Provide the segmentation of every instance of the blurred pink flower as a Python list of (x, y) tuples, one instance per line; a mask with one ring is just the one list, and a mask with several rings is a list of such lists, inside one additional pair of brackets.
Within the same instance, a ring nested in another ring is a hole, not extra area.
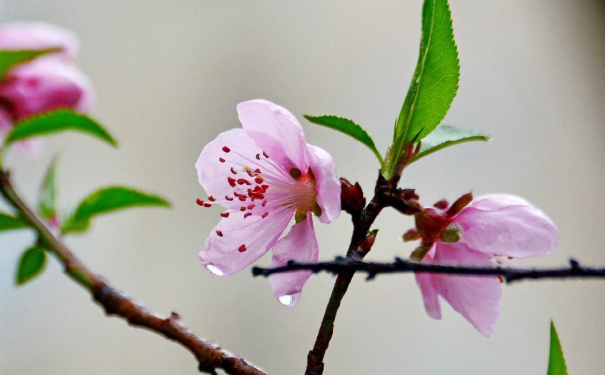
[[(447, 243), (438, 240), (422, 261), (431, 263), (491, 266), (495, 257), (520, 258), (528, 258), (547, 255), (555, 250), (558, 240), (558, 233), (554, 224), (543, 212), (520, 197), (509, 195), (488, 195), (475, 198), (473, 202), (450, 220), (461, 228), (461, 236), (459, 242)], [(425, 308), (429, 316), (439, 320), (442, 316), (439, 296), (445, 300), (483, 335), (489, 337), (497, 325), (500, 315), (501, 283), (498, 277), (453, 276), (440, 274), (418, 273), (416, 279), (423, 297)]]
[[(203, 265), (215, 275), (226, 277), (241, 270), (254, 262), (272, 248), (273, 254), (272, 267), (284, 265), (290, 260), (302, 262), (316, 262), (318, 258), (318, 246), (313, 227), (312, 212), (324, 223), (330, 223), (340, 215), (340, 185), (332, 158), (326, 151), (306, 143), (301, 125), (289, 111), (266, 100), (254, 100), (238, 104), (237, 109), (243, 129), (233, 129), (220, 134), (217, 138), (205, 146), (196, 164), (199, 181), (209, 196), (207, 201), (198, 200), (199, 205), (207, 207), (217, 203), (226, 208), (219, 223), (208, 238), (200, 256)], [(307, 270), (273, 275), (269, 278), (274, 294), (283, 305), (293, 307), (299, 302), (302, 288), (311, 273)], [(294, 216), (296, 222), (285, 237), (280, 238)]]
[[(77, 36), (72, 32), (57, 26), (43, 23), (12, 23), (0, 27), (0, 50), (13, 50), (59, 48), (61, 51), (43, 56), (32, 61), (14, 67), (0, 83), (0, 106), (2, 114), (0, 130), (4, 135), (11, 127), (14, 122), (46, 112), (58, 109), (70, 109), (83, 113), (87, 113), (91, 110), (93, 103), (93, 88), (88, 78), (73, 64), (80, 46)], [(40, 144), (38, 140), (22, 142), (21, 148), (27, 150), (30, 154), (38, 149)]]

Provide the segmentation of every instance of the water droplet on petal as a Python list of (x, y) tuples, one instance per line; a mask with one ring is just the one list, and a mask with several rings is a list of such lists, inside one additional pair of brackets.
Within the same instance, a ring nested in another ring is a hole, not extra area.
[(290, 306), (293, 304), (294, 300), (294, 296), (290, 295), (282, 295), (282, 296), (278, 298), (279, 302), (284, 305), (286, 306)]
[(208, 264), (206, 267), (210, 272), (218, 276), (223, 276), (224, 274), (224, 272), (214, 265), (212, 264)]

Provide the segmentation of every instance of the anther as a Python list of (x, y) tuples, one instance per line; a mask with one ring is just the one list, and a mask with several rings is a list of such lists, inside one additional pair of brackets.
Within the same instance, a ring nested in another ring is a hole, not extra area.
[(263, 219), (267, 217), (268, 216), (268, 212), (264, 212), (262, 215), (262, 217)]
[(224, 218), (228, 218), (230, 214), (228, 213), (230, 212), (224, 212), (219, 215)]
[(266, 152), (263, 151), (263, 155), (265, 158), (269, 158), (269, 157)]
[(245, 206), (241, 206), (240, 209), (240, 211), (243, 211), (241, 212), (246, 211), (246, 207)]
[(208, 199), (209, 201), (214, 202), (217, 200), (212, 196), (209, 196)]
[(231, 167), (231, 169), (230, 167), (231, 173), (236, 174), (238, 173), (233, 169), (235, 168)]
[(246, 251), (246, 247), (245, 244), (242, 244), (238, 249), (239, 252), (244, 252)]
[(252, 213), (248, 212), (244, 214), (244, 219), (252, 215)]
[(265, 207), (267, 203), (267, 202), (268, 201), (264, 200), (261, 205), (263, 206), (261, 207)]
[(235, 187), (236, 185), (236, 180), (230, 177), (227, 178), (229, 183), (231, 187)]
[(230, 148), (229, 148), (226, 146), (225, 145), (222, 149), (222, 151), (226, 152), (224, 153), (229, 153), (231, 151)]
[(261, 183), (265, 180), (264, 179), (260, 177), (256, 177), (254, 181), (258, 184), (263, 184)]
[(197, 200), (196, 198), (196, 204), (200, 206), (203, 206), (204, 205), (204, 201), (198, 198)]
[(247, 206), (248, 211), (249, 210), (251, 210), (256, 206), (254, 204), (251, 204)]
[(216, 233), (219, 237), (223, 237), (223, 235), (222, 231), (218, 230), (217, 229)]
[(203, 203), (203, 206), (208, 208), (213, 206), (211, 205), (213, 204), (208, 203)]
[(225, 195), (225, 199), (229, 201), (233, 201), (234, 199), (234, 198), (227, 195)]
[(221, 163), (225, 163), (225, 159), (223, 158), (219, 158), (219, 160)]
[(243, 202), (244, 201), (248, 200), (246, 199), (248, 198), (244, 195), (238, 195), (238, 199)]

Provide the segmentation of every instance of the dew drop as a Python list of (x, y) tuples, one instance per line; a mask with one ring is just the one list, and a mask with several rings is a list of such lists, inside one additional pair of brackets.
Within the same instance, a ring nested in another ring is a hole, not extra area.
[(212, 264), (208, 264), (206, 267), (210, 272), (218, 276), (223, 276), (224, 274), (224, 272), (214, 265)]
[(290, 295), (282, 295), (282, 296), (278, 298), (279, 302), (284, 305), (287, 306), (291, 306), (294, 302), (294, 296)]

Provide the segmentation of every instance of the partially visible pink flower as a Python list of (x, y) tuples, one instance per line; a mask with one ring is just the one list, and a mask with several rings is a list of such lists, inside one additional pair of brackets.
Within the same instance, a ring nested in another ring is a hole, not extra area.
[[(57, 109), (69, 109), (86, 114), (91, 110), (93, 103), (93, 88), (88, 78), (73, 64), (79, 49), (79, 40), (73, 32), (54, 25), (30, 22), (32, 23), (12, 23), (0, 27), (0, 50), (17, 50), (58, 48), (60, 51), (40, 57), (30, 62), (18, 65), (12, 69), (0, 83), (0, 106), (3, 116), (0, 120), (0, 132), (6, 133), (16, 121)], [(19, 143), (18, 147), (31, 156), (39, 151), (41, 144), (39, 140), (34, 139)]]
[[(554, 224), (543, 212), (520, 197), (509, 195), (487, 195), (476, 198), (458, 214), (448, 219), (449, 224), (454, 223), (460, 228), (460, 239), (454, 243), (447, 243), (437, 239), (422, 261), (431, 263), (465, 265), (490, 266), (496, 257), (519, 258), (527, 258), (547, 255), (555, 250), (558, 240), (558, 233)], [(429, 316), (439, 320), (442, 316), (439, 296), (445, 300), (484, 336), (490, 336), (497, 324), (500, 316), (501, 283), (498, 277), (455, 276), (440, 274), (418, 273), (416, 279), (423, 296), (425, 308)]]
[[(219, 223), (211, 233), (199, 255), (203, 265), (215, 275), (226, 277), (236, 273), (254, 262), (272, 248), (273, 252), (272, 267), (284, 265), (290, 260), (305, 262), (316, 262), (318, 258), (318, 246), (313, 227), (312, 214), (316, 215), (322, 223), (329, 223), (337, 218), (340, 212), (340, 185), (332, 158), (327, 152), (317, 147), (307, 144), (300, 124), (290, 112), (279, 106), (264, 100), (254, 100), (238, 104), (237, 109), (243, 129), (233, 129), (220, 134), (217, 138), (205, 146), (196, 164), (199, 181), (209, 196), (206, 201), (198, 200), (198, 204), (208, 207), (218, 204), (226, 208)], [(269, 278), (275, 295), (284, 306), (293, 307), (299, 302), (303, 286), (310, 275), (311, 271), (299, 271), (273, 275)], [(285, 237), (280, 238), (294, 217), (296, 222)]]
[(0, 26), (0, 50), (36, 50), (58, 48), (62, 49), (61, 53), (65, 54), (69, 59), (74, 60), (79, 52), (79, 40), (77, 35), (71, 31), (55, 25), (39, 22), (15, 22)]

